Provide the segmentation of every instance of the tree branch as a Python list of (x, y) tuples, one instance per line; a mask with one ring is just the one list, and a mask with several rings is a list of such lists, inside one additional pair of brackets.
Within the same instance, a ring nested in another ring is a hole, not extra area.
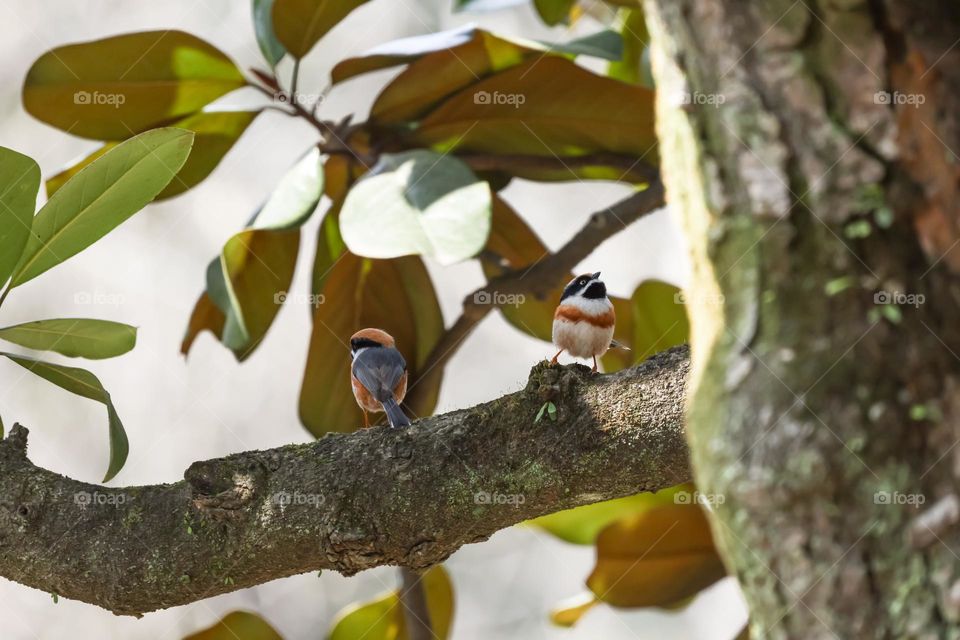
[(555, 288), (558, 281), (568, 277), (572, 270), (606, 240), (636, 221), (665, 205), (663, 183), (656, 177), (644, 191), (637, 192), (605, 209), (593, 213), (586, 225), (560, 249), (535, 263), (509, 271), (496, 277), (464, 298), (462, 313), (436, 344), (420, 370), (428, 373), (446, 362), (456, 350), (456, 346), (471, 333), (480, 322), (510, 294), (530, 294), (542, 299)]
[[(504, 527), (557, 510), (678, 484), (690, 478), (683, 428), (684, 392), (689, 360), (687, 347), (673, 348), (634, 368), (608, 375), (591, 374), (585, 367), (536, 365), (524, 390), (472, 408), (420, 420), (408, 429), (373, 428), (350, 434), (330, 434), (316, 442), (235, 454), (225, 458), (194, 463), (185, 471), (185, 480), (172, 484), (113, 489), (72, 480), (33, 465), (26, 456), (26, 430), (17, 424), (0, 444), (0, 575), (32, 587), (130, 615), (183, 604), (303, 572), (331, 568), (347, 575), (379, 565), (399, 565), (419, 571), (444, 560), (464, 544), (481, 541)], [(547, 399), (558, 407), (558, 419), (534, 419)]]

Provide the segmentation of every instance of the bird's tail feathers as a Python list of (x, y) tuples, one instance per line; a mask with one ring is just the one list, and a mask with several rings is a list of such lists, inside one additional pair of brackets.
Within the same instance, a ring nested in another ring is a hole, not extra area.
[(625, 350), (630, 351), (630, 347), (626, 345), (615, 340), (611, 340), (610, 348), (616, 348)]
[(381, 403), (387, 416), (390, 426), (395, 428), (409, 426), (411, 423), (394, 397), (391, 395)]

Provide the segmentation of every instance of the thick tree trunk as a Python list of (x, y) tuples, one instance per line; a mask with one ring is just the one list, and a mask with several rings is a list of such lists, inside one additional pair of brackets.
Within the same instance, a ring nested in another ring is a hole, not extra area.
[(699, 490), (725, 496), (712, 521), (724, 555), (751, 605), (752, 638), (939, 638), (960, 636), (960, 569), (956, 483), (960, 468), (958, 383), (960, 379), (960, 295), (954, 272), (960, 265), (957, 182), (960, 100), (960, 7), (954, 3), (838, 0), (645, 0), (653, 39), (662, 166), (668, 201), (681, 218), (693, 252), (693, 353), (688, 433)]

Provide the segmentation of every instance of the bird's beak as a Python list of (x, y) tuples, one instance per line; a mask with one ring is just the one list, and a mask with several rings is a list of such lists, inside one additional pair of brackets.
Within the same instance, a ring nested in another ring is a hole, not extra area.
[(591, 279), (596, 280), (600, 278), (601, 272), (596, 272), (591, 275)]

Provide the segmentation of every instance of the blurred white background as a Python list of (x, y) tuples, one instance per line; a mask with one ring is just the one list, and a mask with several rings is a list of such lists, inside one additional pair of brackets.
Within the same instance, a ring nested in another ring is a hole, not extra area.
[[(285, 308), (257, 353), (241, 366), (207, 333), (199, 339), (187, 361), (178, 350), (193, 305), (203, 286), (205, 265), (244, 223), (290, 164), (310, 146), (314, 131), (307, 125), (270, 110), (259, 117), (210, 178), (182, 197), (149, 207), (92, 248), (12, 294), (0, 314), (2, 325), (43, 318), (79, 316), (121, 321), (140, 327), (137, 349), (121, 358), (90, 365), (114, 398), (130, 438), (130, 460), (111, 486), (177, 481), (191, 461), (309, 440), (296, 415), (309, 331), (306, 309)], [(730, 579), (705, 592), (685, 612), (619, 611), (597, 606), (571, 630), (551, 626), (547, 613), (559, 601), (582, 592), (593, 561), (593, 548), (569, 545), (530, 527), (514, 527), (456, 553), (448, 563), (457, 596), (454, 639), (500, 638), (729, 640), (747, 615)], [(248, 3), (223, 0), (168, 0), (162, 3), (131, 3), (118, 0), (46, 0), (41, 3), (3, 2), (0, 143), (36, 158), (46, 178), (98, 145), (53, 129), (27, 116), (20, 104), (20, 87), (30, 63), (54, 46), (134, 31), (173, 28), (189, 31), (225, 51), (243, 68), (263, 65), (254, 37)], [(211, 624), (231, 609), (249, 609), (261, 614), (288, 639), (323, 638), (335, 612), (353, 601), (370, 598), (397, 584), (397, 570), (386, 567), (348, 579), (331, 572), (299, 576), (136, 619), (118, 617), (89, 605), (64, 600), (0, 579), (0, 639), (70, 638), (176, 639)], [(452, 0), (374, 0), (347, 17), (304, 61), (299, 90), (310, 94), (327, 85), (330, 67), (340, 59), (395, 38), (446, 29), (472, 21), (506, 34), (561, 42), (599, 29), (589, 17), (570, 28), (547, 29), (528, 5), (488, 14), (451, 14)], [(17, 420), (31, 429), (30, 456), (34, 463), (78, 479), (97, 482), (107, 465), (106, 421), (102, 405), (71, 396), (6, 361), (0, 363), (0, 414), (8, 426)], [(525, 337), (493, 313), (466, 342), (447, 370), (438, 413), (466, 406), (521, 388), (532, 364), (552, 354), (549, 345)], [(611, 292), (628, 297), (638, 283), (651, 276), (682, 285), (686, 278), (685, 250), (666, 212), (658, 212), (610, 240), (582, 265), (582, 271), (602, 270)], [(625, 187), (607, 183), (540, 184), (516, 181), (502, 193), (554, 250), (567, 240), (595, 210), (624, 196)], [(337, 118), (353, 112), (360, 120), (392, 69), (337, 86), (320, 110), (324, 117)], [(448, 324), (456, 317), (462, 296), (483, 283), (479, 267), (472, 262), (446, 269), (430, 265)], [(317, 217), (307, 226), (294, 290), (307, 291)], [(220, 102), (245, 107), (264, 103), (252, 90)]]

